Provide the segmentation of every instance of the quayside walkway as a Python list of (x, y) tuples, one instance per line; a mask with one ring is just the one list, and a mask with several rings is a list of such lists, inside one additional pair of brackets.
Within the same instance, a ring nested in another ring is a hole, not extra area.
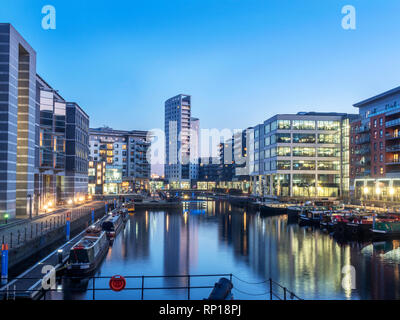
[[(86, 227), (83, 231), (44, 258), (21, 274), (20, 276), (10, 279), (8, 283), (0, 287), (0, 299), (11, 299), (22, 298), (35, 299), (42, 294), (43, 290), (42, 282), (46, 274), (49, 270), (48, 267), (52, 267), (55, 271), (60, 271), (68, 260), (70, 248), (82, 238), (86, 232)], [(94, 226), (99, 225), (106, 217), (106, 215), (93, 224)]]
[(37, 216), (31, 219), (23, 219), (11, 222), (7, 224), (2, 224), (0, 227), (0, 240), (1, 244), (8, 244), (9, 250), (14, 249), (22, 246), (26, 243), (44, 235), (49, 232), (66, 225), (67, 213), (71, 213), (71, 222), (79, 219), (91, 213), (92, 209), (97, 210), (104, 206), (104, 201), (92, 201), (92, 202), (71, 208), (65, 208), (49, 213)]

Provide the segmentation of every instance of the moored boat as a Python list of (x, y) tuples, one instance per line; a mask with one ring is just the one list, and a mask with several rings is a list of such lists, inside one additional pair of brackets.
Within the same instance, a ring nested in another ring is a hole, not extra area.
[(109, 243), (105, 232), (98, 227), (89, 227), (86, 233), (81, 240), (74, 245), (70, 250), (69, 258), (67, 263), (66, 270), (68, 274), (78, 276), (84, 276), (93, 272), (101, 262), (107, 251), (109, 246)]
[(375, 240), (384, 239), (400, 239), (400, 220), (398, 219), (381, 219), (379, 220), (374, 222), (372, 228), (373, 239)]
[(114, 239), (121, 228), (122, 228), (123, 224), (123, 220), (121, 215), (117, 213), (113, 213), (113, 214), (106, 218), (104, 222), (102, 224), (102, 230), (106, 232), (107, 238), (110, 240), (114, 240)]

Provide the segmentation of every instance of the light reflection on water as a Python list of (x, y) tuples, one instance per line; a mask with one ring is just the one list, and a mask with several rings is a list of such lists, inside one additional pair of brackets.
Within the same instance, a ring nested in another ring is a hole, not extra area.
[[(231, 273), (247, 282), (262, 282), (270, 277), (305, 299), (400, 299), (399, 265), (400, 260), (399, 241), (373, 244), (352, 242), (345, 244), (338, 243), (333, 237), (317, 229), (302, 227), (288, 220), (287, 216), (262, 217), (257, 213), (231, 207), (228, 203), (220, 201), (208, 201), (184, 205), (184, 210), (160, 211), (138, 211), (131, 217), (123, 231), (118, 236), (96, 275), (100, 276), (123, 275), (173, 275)], [(268, 289), (268, 283), (251, 285), (233, 278), (234, 287), (241, 291), (233, 290), (235, 299), (267, 299), (268, 295), (253, 296), (242, 293), (265, 293)], [(187, 290), (145, 290), (144, 299), (187, 299)], [(166, 278), (162, 279), (146, 279), (145, 287), (174, 287), (187, 285), (187, 278)], [(108, 291), (96, 291), (96, 299), (140, 299), (140, 290), (132, 291), (125, 290), (119, 293), (112, 293)], [(356, 290), (342, 289), (342, 268), (347, 265), (354, 265), (356, 273)], [(85, 289), (93, 287), (91, 280), (81, 284), (81, 293), (64, 289), (63, 299), (92, 299), (92, 292)], [(219, 278), (208, 278), (191, 279), (191, 285), (213, 285)], [(209, 295), (211, 289), (198, 289), (191, 292), (191, 299), (203, 299)], [(127, 287), (141, 287), (141, 279), (128, 279)], [(96, 287), (108, 288), (108, 279), (97, 279)], [(64, 283), (64, 287), (69, 287), (71, 283)]]

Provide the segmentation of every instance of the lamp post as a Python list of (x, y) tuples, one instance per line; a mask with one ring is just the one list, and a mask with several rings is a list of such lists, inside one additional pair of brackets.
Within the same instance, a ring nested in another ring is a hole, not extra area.
[(29, 194), (27, 195), (27, 199), (30, 199), (28, 200), (29, 202), (29, 209), (28, 207), (29, 213), (29, 219), (32, 219), (32, 196), (33, 195)]

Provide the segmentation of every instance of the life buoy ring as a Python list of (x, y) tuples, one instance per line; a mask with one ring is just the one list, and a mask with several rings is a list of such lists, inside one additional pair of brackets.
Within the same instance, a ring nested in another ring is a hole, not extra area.
[(109, 285), (111, 289), (112, 290), (118, 292), (124, 289), (126, 285), (126, 281), (124, 277), (120, 275), (116, 275), (110, 278)]

